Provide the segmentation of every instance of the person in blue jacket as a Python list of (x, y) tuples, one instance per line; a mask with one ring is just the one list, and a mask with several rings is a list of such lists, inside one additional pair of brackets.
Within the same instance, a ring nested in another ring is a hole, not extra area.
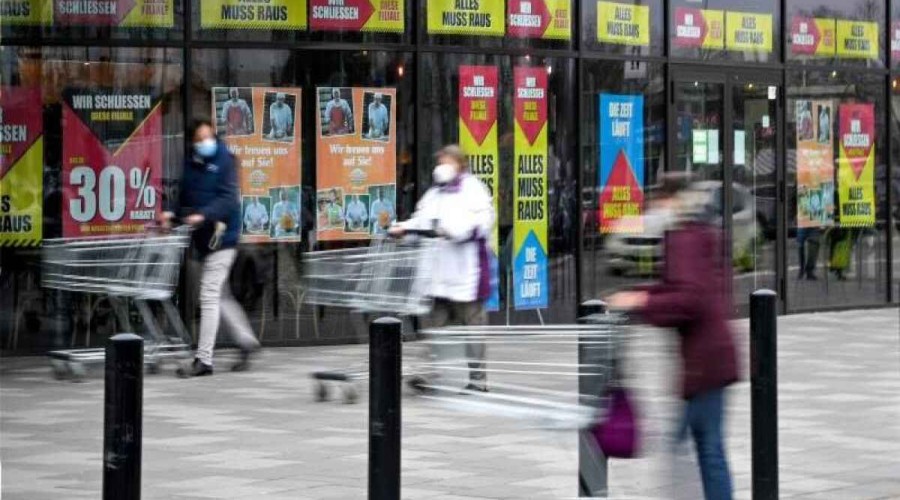
[(193, 226), (192, 241), (195, 256), (203, 262), (200, 286), (200, 302), (201, 312), (199, 340), (195, 359), (189, 374), (193, 376), (213, 375), (213, 351), (221, 319), (242, 351), (239, 360), (232, 368), (234, 372), (248, 369), (250, 356), (259, 346), (245, 313), (231, 293), (228, 278), (237, 253), (236, 249), (241, 227), (241, 209), (236, 161), (223, 142), (215, 136), (211, 122), (207, 120), (196, 120), (188, 137), (193, 137), (192, 153), (185, 162), (178, 206), (162, 214), (163, 224), (168, 225), (178, 213), (184, 223)]

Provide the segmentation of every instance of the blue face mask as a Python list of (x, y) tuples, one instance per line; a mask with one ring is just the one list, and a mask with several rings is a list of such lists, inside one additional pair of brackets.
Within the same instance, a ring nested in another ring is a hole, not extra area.
[(217, 150), (217, 143), (215, 139), (210, 138), (194, 143), (194, 149), (197, 154), (203, 157), (210, 158), (216, 154)]

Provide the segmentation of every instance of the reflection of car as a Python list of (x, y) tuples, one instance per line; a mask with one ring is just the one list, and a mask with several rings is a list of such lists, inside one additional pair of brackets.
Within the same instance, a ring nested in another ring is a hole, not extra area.
[[(612, 274), (638, 274), (647, 275), (656, 274), (662, 261), (662, 242), (665, 232), (674, 222), (673, 216), (660, 211), (648, 210), (643, 216), (643, 231), (637, 234), (617, 233), (610, 234), (606, 240), (605, 250), (607, 267)], [(732, 224), (733, 260), (736, 267), (742, 270), (752, 269), (755, 262), (754, 253), (759, 232), (762, 229), (758, 223), (752, 195), (748, 189), (741, 185), (733, 185), (732, 204)], [(722, 198), (723, 192), (720, 181), (702, 181), (693, 185), (693, 189), (703, 192), (708, 219), (711, 223), (722, 226)]]
[(643, 228), (642, 233), (620, 233), (615, 230), (606, 238), (605, 247), (607, 269), (614, 274), (655, 274), (662, 260), (662, 240), (666, 231), (674, 222), (674, 217), (669, 213), (648, 209), (642, 218)]

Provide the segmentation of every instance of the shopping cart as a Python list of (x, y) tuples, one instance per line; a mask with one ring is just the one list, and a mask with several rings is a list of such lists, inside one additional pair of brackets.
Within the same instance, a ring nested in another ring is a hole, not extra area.
[[(43, 245), (42, 276), (42, 287), (67, 292), (101, 295), (110, 301), (121, 328), (131, 329), (127, 306), (132, 303), (139, 313), (146, 331), (145, 364), (150, 372), (158, 372), (164, 361), (176, 361), (179, 371), (185, 368), (190, 359), (190, 336), (172, 300), (185, 252), (190, 240), (190, 227), (182, 226), (168, 232), (160, 232), (150, 229), (145, 233), (131, 236), (62, 238), (45, 240)], [(104, 363), (105, 351), (102, 347), (52, 351), (48, 353), (57, 379), (69, 377), (77, 380), (84, 376), (86, 365)], [(170, 327), (174, 328), (174, 335), (162, 332), (150, 307), (151, 302), (159, 303)]]
[[(454, 411), (515, 419), (534, 427), (557, 429), (583, 429), (602, 419), (608, 387), (618, 378), (618, 367), (627, 319), (623, 316), (602, 314), (589, 317), (581, 324), (518, 326), (458, 326), (422, 330), (422, 343), (430, 347), (428, 357), (411, 370), (430, 375), (413, 377), (407, 382), (425, 398), (433, 400)], [(490, 355), (483, 370), (487, 376), (490, 392), (464, 389), (470, 369), (465, 346), (470, 343), (484, 344)]]
[[(598, 424), (606, 422), (608, 410), (612, 408), (611, 390), (622, 381), (621, 363), (629, 318), (618, 314), (596, 314), (581, 319), (579, 324), (538, 326), (480, 326), (428, 329), (421, 332), (432, 354), (421, 371), (435, 373), (432, 377), (408, 381), (416, 384), (423, 398), (450, 412), (473, 416), (479, 425), (504, 426), (509, 434), (514, 427), (524, 432), (560, 432), (559, 442), (565, 446), (576, 444), (579, 461), (579, 491), (586, 497), (607, 497), (607, 462), (596, 433)], [(485, 364), (478, 367), (487, 374), (488, 391), (461, 389), (468, 379), (470, 369), (466, 346), (470, 343), (485, 344), (489, 357)], [(577, 436), (576, 441), (571, 439), (572, 430)]]
[[(345, 249), (310, 252), (304, 255), (303, 282), (306, 304), (343, 308), (366, 315), (387, 314), (402, 316), (415, 316), (425, 314), (431, 310), (431, 299), (427, 294), (434, 258), (434, 231), (414, 231), (405, 238), (374, 238), (369, 246)], [(368, 365), (362, 363), (358, 366), (346, 369), (314, 372), (312, 376), (316, 385), (315, 391), (318, 402), (329, 399), (329, 384), (341, 386), (344, 402), (354, 403), (358, 393), (357, 384), (368, 377)]]

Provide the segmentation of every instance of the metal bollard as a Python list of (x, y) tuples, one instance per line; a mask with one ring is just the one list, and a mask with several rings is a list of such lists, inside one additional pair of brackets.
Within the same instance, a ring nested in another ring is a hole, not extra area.
[(401, 321), (395, 318), (385, 317), (373, 321), (370, 326), (370, 369), (368, 498), (372, 500), (400, 500), (401, 449), (401, 386), (402, 378)]
[(758, 290), (750, 295), (751, 356), (752, 465), (752, 500), (773, 500), (779, 498), (778, 459), (777, 375), (777, 297), (775, 292), (770, 290)]
[[(585, 430), (579, 430), (578, 443), (579, 459), (578, 463), (579, 477), (579, 497), (595, 498), (599, 496), (606, 496), (608, 487), (608, 465), (606, 457), (592, 444), (593, 436)], [(603, 300), (587, 300), (578, 306), (578, 323), (584, 323), (587, 317), (596, 314), (602, 314), (607, 312), (607, 305)], [(578, 352), (579, 375), (581, 375), (581, 367), (588, 363), (584, 345), (579, 341)], [(589, 394), (589, 382), (586, 377), (579, 376), (579, 395)]]
[(140, 500), (141, 492), (142, 419), (143, 361), (143, 338), (133, 334), (117, 334), (109, 340), (106, 347), (105, 374), (103, 500)]

